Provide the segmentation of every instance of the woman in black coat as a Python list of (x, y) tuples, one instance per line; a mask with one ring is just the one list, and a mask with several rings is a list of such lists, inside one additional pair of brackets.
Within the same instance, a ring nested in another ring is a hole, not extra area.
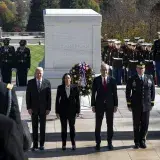
[(55, 107), (56, 111), (57, 118), (60, 118), (61, 126), (61, 130), (62, 146), (62, 150), (66, 150), (67, 131), (67, 122), (69, 123), (70, 131), (70, 137), (72, 145), (72, 150), (74, 150), (76, 149), (75, 138), (75, 120), (77, 116), (79, 116), (80, 111), (80, 107), (79, 92), (78, 87), (75, 85), (71, 84), (71, 77), (69, 73), (65, 73), (62, 79), (62, 85), (59, 85), (57, 90), (56, 101)]

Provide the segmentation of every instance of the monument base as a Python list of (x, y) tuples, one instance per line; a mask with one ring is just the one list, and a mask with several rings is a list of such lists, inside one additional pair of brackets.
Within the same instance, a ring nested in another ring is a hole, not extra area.
[(44, 69), (44, 78), (48, 79), (50, 81), (51, 85), (51, 86), (53, 89), (57, 89), (58, 85), (61, 85), (62, 83), (62, 78), (65, 73), (69, 73), (69, 70), (71, 69), (56, 69), (58, 70), (54, 69)]

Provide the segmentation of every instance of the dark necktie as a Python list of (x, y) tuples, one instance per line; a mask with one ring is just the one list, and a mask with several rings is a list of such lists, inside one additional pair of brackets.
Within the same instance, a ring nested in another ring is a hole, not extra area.
[(103, 83), (103, 87), (106, 92), (107, 89), (107, 85), (105, 77), (104, 76)]
[(41, 86), (39, 79), (38, 82), (38, 90), (40, 90)]

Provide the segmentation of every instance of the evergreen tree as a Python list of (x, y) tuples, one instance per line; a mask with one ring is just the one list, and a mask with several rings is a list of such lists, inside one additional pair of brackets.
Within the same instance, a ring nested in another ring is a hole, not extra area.
[(29, 17), (27, 27), (27, 31), (43, 31), (44, 27), (43, 29), (43, 11), (41, 9), (41, 5), (40, 1), (36, 0), (32, 0), (31, 2), (30, 11), (31, 11)]
[(32, 0), (31, 2), (31, 6), (30, 13), (27, 26), (26, 29), (28, 31), (44, 31), (43, 15), (43, 10), (47, 9), (48, 8), (58, 8), (59, 6), (59, 0)]

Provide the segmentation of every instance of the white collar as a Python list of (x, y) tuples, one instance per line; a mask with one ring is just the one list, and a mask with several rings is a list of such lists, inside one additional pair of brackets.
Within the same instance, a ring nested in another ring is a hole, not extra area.
[(36, 78), (37, 83), (38, 81), (42, 82), (42, 79), (39, 80)]

